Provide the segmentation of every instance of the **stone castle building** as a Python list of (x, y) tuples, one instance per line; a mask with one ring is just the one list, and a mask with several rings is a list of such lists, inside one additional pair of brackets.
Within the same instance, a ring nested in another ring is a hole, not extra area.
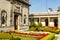
[(28, 28), (28, 21), (29, 9), (30, 3), (29, 5), (29, 0), (0, 0), (0, 30), (28, 30), (29, 26)]

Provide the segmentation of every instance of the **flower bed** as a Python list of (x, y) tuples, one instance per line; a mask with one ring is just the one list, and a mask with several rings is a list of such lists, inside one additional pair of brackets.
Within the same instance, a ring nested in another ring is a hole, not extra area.
[(0, 33), (0, 39), (3, 40), (1, 39), (6, 40), (4, 39), (9, 40), (45, 40), (46, 37), (46, 40), (49, 39), (51, 39), (56, 36), (54, 35), (56, 34), (50, 33), (51, 34), (47, 33), (48, 34), (42, 33), (27, 33), (23, 32), (25, 33), (19, 32), (12, 31), (8, 32)]
[(55, 27), (40, 27), (39, 30), (44, 31), (52, 32), (55, 33), (59, 33), (60, 31), (60, 29)]
[[(53, 33), (48, 34), (47, 32), (47, 34), (43, 33), (44, 34), (40, 33), (36, 34), (37, 33), (33, 34), (35, 33), (21, 33), (16, 32), (15, 35), (18, 34), (20, 34), (21, 37), (21, 34), (23, 34), (23, 36), (33, 38), (35, 38), (35, 40), (49, 40), (53, 39), (55, 36), (55, 34)], [(27, 39), (27, 38), (26, 37), (26, 39)], [(47, 39), (45, 39), (45, 38), (46, 38)]]
[(44, 40), (52, 40), (55, 36), (53, 33), (49, 35), (41, 39)]

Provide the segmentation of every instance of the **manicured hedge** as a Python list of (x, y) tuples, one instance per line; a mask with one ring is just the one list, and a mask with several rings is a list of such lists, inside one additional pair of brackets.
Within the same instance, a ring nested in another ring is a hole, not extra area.
[(11, 38), (11, 35), (7, 33), (1, 33), (0, 36), (0, 38)]
[(58, 34), (60, 31), (60, 29), (59, 28), (55, 30), (53, 28), (51, 29), (48, 27), (40, 27), (39, 30), (41, 31), (45, 31), (49, 32), (56, 33)]
[(11, 35), (7, 33), (0, 33), (0, 40), (10, 40), (11, 39)]
[[(12, 34), (6, 33), (0, 33), (0, 40), (37, 40), (35, 39), (40, 38), (40, 36), (34, 37), (36, 36), (27, 36), (23, 34), (19, 34), (11, 33)], [(42, 40), (51, 40), (54, 36), (55, 38), (55, 34), (53, 33), (51, 33), (46, 36), (47, 37), (42, 38)]]
[(52, 40), (55, 36), (55, 34), (54, 33), (50, 33), (50, 35), (48, 35), (45, 37), (40, 40)]

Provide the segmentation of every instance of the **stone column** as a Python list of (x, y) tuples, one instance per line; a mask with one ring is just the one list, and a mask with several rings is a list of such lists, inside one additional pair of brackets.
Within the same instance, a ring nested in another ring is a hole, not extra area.
[(19, 15), (19, 26), (21, 26), (21, 15)]
[(60, 11), (58, 14), (58, 28), (60, 28)]
[(12, 4), (12, 25), (14, 28), (14, 4)]
[(49, 27), (50, 18), (49, 16), (48, 19), (48, 25)]
[(39, 24), (41, 22), (40, 19), (42, 18), (39, 18)]
[(0, 28), (1, 26), (1, 9), (0, 11)]
[(22, 25), (24, 25), (24, 14), (22, 12)]
[(22, 12), (21, 10), (22, 15), (21, 19), (22, 23), (20, 24), (24, 25), (24, 8), (22, 4), (21, 7)]
[(18, 17), (18, 31), (20, 28), (20, 21), (21, 23), (20, 18), (20, 14)]

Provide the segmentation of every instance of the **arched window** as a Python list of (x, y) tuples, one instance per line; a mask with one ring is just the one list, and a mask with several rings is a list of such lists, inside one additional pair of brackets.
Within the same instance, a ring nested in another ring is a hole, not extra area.
[(1, 22), (2, 26), (4, 24), (6, 24), (7, 20), (7, 12), (4, 10), (2, 10), (1, 13)]

